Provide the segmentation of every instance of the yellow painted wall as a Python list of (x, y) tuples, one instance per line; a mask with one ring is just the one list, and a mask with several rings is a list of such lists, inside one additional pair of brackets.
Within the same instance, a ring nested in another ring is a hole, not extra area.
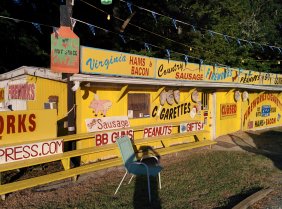
[[(216, 92), (216, 137), (230, 133), (240, 130), (241, 126), (241, 102), (242, 100), (236, 102), (234, 98), (234, 91), (223, 91), (221, 92)], [(221, 105), (226, 105), (229, 104), (236, 104), (237, 106), (237, 111), (236, 115), (228, 116), (223, 116), (222, 113), (221, 109)]]
[[(77, 112), (77, 133), (83, 133), (87, 132), (86, 124), (85, 120), (91, 118), (103, 118), (103, 115), (99, 114), (96, 116), (92, 109), (89, 107), (92, 100), (95, 100), (95, 95), (100, 100), (109, 100), (112, 104), (111, 108), (106, 112), (106, 117), (123, 116), (128, 116), (128, 94), (135, 93), (150, 93), (150, 117), (146, 118), (133, 118), (129, 119), (131, 127), (142, 126), (148, 127), (157, 126), (164, 124), (170, 124), (173, 126), (172, 133), (179, 133), (179, 123), (198, 121), (203, 122), (203, 111), (198, 108), (197, 112), (197, 103), (191, 100), (191, 88), (183, 88), (179, 89), (171, 87), (167, 87), (164, 91), (175, 90), (180, 90), (180, 99), (178, 105), (175, 101), (171, 106), (166, 101), (163, 107), (160, 103), (159, 95), (162, 89), (161, 87), (149, 87), (143, 86), (136, 87), (132, 86), (128, 86), (124, 92), (122, 91), (124, 86), (120, 85), (112, 86), (110, 83), (108, 87), (102, 84), (91, 87), (83, 87), (76, 92)], [(96, 146), (94, 138), (95, 134), (93, 131), (93, 139), (81, 141), (77, 143), (77, 149)], [(179, 112), (171, 118), (165, 114), (174, 110), (181, 109), (186, 103), (188, 112), (186, 114)], [(143, 138), (143, 128), (142, 130), (134, 132), (134, 140)], [(91, 161), (92, 156), (87, 156), (82, 159), (82, 161)], [(204, 129), (209, 131), (209, 127), (207, 124)], [(209, 133), (205, 138), (210, 138)], [(199, 97), (201, 100), (201, 93), (199, 93)], [(192, 138), (187, 141), (193, 141)], [(160, 107), (162, 111), (159, 111)]]
[(42, 78), (38, 77), (29, 76), (26, 81), (30, 83), (35, 83), (36, 92), (35, 99), (34, 101), (28, 101), (27, 105), (27, 109), (30, 110), (39, 110), (44, 109), (44, 103), (48, 101), (48, 97), (51, 96), (58, 96), (59, 98), (57, 116), (58, 120), (62, 119), (62, 118), (66, 117), (67, 109), (67, 84), (63, 82), (56, 81)]

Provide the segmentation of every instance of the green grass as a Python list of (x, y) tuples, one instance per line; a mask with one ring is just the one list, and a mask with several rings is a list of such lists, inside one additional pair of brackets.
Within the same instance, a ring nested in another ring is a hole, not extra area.
[(157, 189), (157, 181), (151, 178), (152, 186), (153, 200), (152, 204), (148, 204), (147, 193), (147, 186), (146, 179), (142, 177), (135, 178), (130, 185), (126, 184), (122, 185), (117, 195), (113, 197), (113, 193), (124, 172), (118, 171), (105, 174), (100, 181), (95, 183), (92, 188), (85, 194), (73, 198), (70, 191), (68, 201), (49, 201), (37, 207), (42, 209), (53, 208), (75, 208), (79, 209), (84, 208), (110, 209), (117, 208), (186, 208), (230, 208), (251, 194), (263, 188), (272, 186), (272, 178), (281, 171), (274, 167), (271, 160), (263, 156), (241, 152), (209, 151), (204, 150), (194, 153), (186, 153), (178, 155), (176, 158), (170, 157), (164, 157), (163, 161), (164, 169), (161, 174), (163, 187), (161, 190)]

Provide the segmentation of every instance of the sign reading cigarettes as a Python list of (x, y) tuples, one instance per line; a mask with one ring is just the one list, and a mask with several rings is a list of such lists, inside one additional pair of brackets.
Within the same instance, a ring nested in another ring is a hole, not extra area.
[(20, 145), (5, 147), (0, 147), (0, 165), (3, 164), (19, 161), (35, 158), (40, 157), (44, 157), (52, 155), (59, 154), (63, 153), (63, 140), (55, 140), (53, 141), (49, 141), (36, 143)]

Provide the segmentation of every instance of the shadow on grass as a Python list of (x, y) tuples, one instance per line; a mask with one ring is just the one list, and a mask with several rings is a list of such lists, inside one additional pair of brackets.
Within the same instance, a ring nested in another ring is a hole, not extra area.
[(263, 188), (259, 187), (256, 187), (244, 192), (230, 197), (224, 202), (225, 206), (217, 207), (213, 209), (228, 209), (232, 208), (245, 199), (255, 193), (261, 190)]
[(148, 209), (152, 208), (156, 209), (160, 209), (162, 208), (160, 198), (159, 199), (158, 184), (157, 177), (150, 177), (151, 195), (152, 200), (151, 203), (149, 203), (148, 196), (147, 177), (145, 176), (136, 176), (135, 185), (135, 187), (133, 199), (133, 203), (134, 209)]
[(253, 153), (264, 156), (270, 159), (273, 163), (278, 169), (282, 170), (282, 137), (281, 139), (282, 132), (274, 130), (269, 130), (271, 131), (266, 131), (259, 134), (254, 133), (250, 132), (246, 132), (247, 135), (253, 140), (251, 141), (242, 138), (235, 135), (229, 134), (229, 135), (234, 143), (245, 151)]

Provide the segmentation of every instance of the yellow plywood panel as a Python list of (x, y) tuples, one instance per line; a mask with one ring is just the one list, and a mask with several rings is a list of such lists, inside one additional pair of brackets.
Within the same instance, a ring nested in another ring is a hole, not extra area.
[(1, 112), (0, 119), (0, 146), (13, 143), (20, 142), (24, 142), (41, 139), (48, 139), (56, 137), (57, 129), (57, 119), (55, 110), (32, 110), (28, 111), (19, 111)]
[(264, 128), (276, 126), (280, 126), (282, 123), (281, 116), (282, 106), (281, 99), (278, 94), (264, 93), (260, 94), (256, 93), (253, 93), (249, 94), (249, 100), (245, 102), (243, 102), (242, 109), (242, 126), (243, 130), (259, 129)]
[(57, 113), (57, 119), (59, 120), (67, 116), (66, 114), (67, 112), (67, 84), (63, 82), (56, 81), (42, 78), (38, 77), (30, 76), (28, 78), (28, 83), (34, 83), (36, 86), (35, 91), (35, 99), (31, 101), (28, 101), (27, 105), (27, 109), (30, 110), (40, 110), (44, 109), (44, 103), (47, 103), (51, 97), (59, 99), (58, 100), (56, 115)]
[(118, 75), (140, 77), (147, 77), (154, 78), (155, 62), (155, 58), (153, 58), (131, 54), (126, 53), (94, 48), (85, 47), (81, 47), (81, 72), (89, 74), (97, 74)]
[(204, 65), (203, 64), (200, 68), (199, 64), (189, 63), (185, 64), (185, 62), (176, 61), (164, 59), (157, 59), (156, 70), (156, 78), (159, 79), (167, 79), (188, 80), (203, 80)]

